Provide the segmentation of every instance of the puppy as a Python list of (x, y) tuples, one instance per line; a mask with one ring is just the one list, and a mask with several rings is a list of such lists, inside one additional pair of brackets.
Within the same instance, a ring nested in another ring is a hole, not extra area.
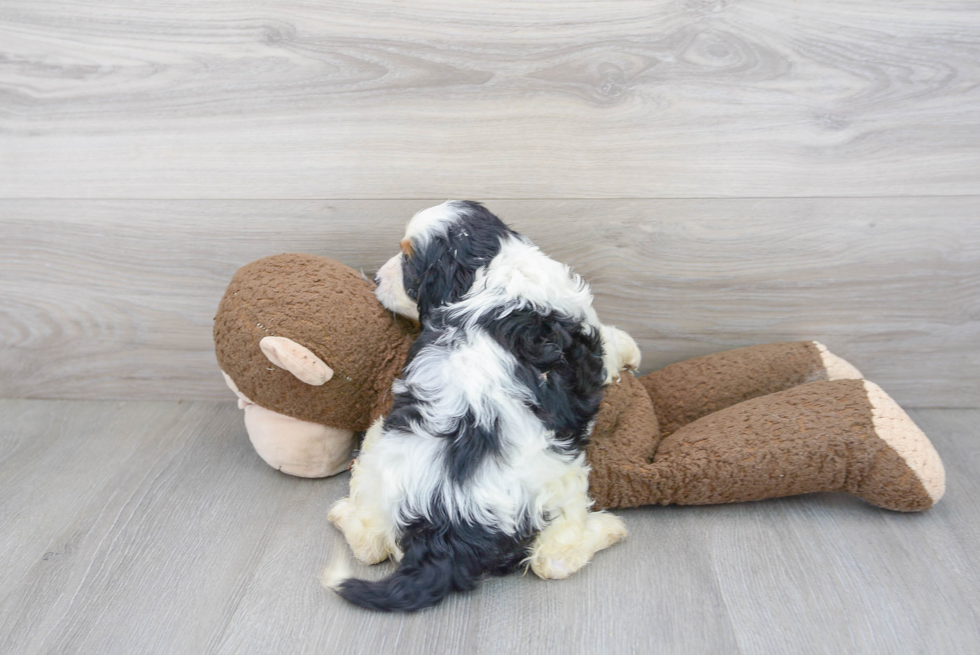
[(477, 203), (451, 201), (418, 213), (410, 222), (400, 250), (378, 273), (376, 296), (390, 310), (417, 319), (423, 327), (400, 378), (393, 383), (393, 410), (369, 429), (352, 471), (349, 496), (335, 504), (329, 515), (362, 563), (377, 563), (391, 556), (401, 564), (389, 578), (374, 582), (350, 579), (329, 583), (342, 597), (362, 607), (386, 611), (413, 611), (436, 604), (452, 591), (471, 590), (482, 575), (510, 573), (524, 561), (542, 578), (565, 578), (587, 563), (595, 553), (626, 537), (624, 522), (609, 513), (590, 512), (584, 452), (605, 386), (622, 368), (639, 366), (639, 350), (627, 333), (599, 324), (588, 285)]

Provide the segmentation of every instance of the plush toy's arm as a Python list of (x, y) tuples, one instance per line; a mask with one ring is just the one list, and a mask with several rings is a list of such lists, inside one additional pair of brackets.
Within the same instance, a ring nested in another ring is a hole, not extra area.
[(640, 378), (652, 399), (663, 435), (669, 435), (690, 422), (741, 402), (794, 387), (811, 381), (861, 378), (860, 372), (844, 360), (832, 354), (821, 344), (811, 341), (802, 341), (751, 346), (694, 358), (674, 364)]
[(605, 473), (603, 507), (625, 507), (652, 504), (708, 504), (747, 501), (812, 492), (846, 491), (882, 508), (901, 511), (916, 511), (930, 508), (944, 494), (945, 476), (942, 463), (931, 443), (904, 412), (879, 386), (865, 380), (836, 380), (803, 385), (735, 405), (692, 422), (662, 440), (652, 463), (636, 460), (630, 463), (617, 463)]

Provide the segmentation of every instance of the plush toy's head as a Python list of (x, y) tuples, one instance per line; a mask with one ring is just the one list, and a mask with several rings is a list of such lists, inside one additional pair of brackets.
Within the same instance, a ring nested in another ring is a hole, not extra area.
[(293, 253), (260, 259), (241, 268), (234, 276), (220, 304), (214, 326), (217, 359), (222, 370), (232, 379), (240, 392), (262, 407), (306, 421), (355, 430), (366, 430), (372, 419), (378, 415), (392, 380), (404, 361), (406, 351), (419, 332), (416, 325), (383, 309), (373, 295), (373, 284), (349, 267), (327, 258)]
[[(228, 384), (239, 396), (250, 438), (258, 453), (273, 467), (294, 475), (317, 477), (334, 474), (346, 466), (354, 440), (354, 432), (366, 430), (374, 419), (386, 413), (392, 382), (405, 362), (407, 352), (420, 331), (416, 323), (386, 311), (374, 295), (374, 285), (351, 268), (328, 258), (297, 254), (284, 254), (258, 260), (241, 268), (233, 278), (215, 316), (214, 335), (217, 359)], [(655, 451), (657, 427), (651, 403), (639, 383), (628, 374), (606, 394), (593, 439), (593, 450), (610, 448), (613, 431), (617, 436), (615, 451), (646, 459)]]
[[(374, 285), (352, 269), (329, 258), (298, 254), (286, 254), (260, 259), (241, 268), (233, 278), (219, 306), (214, 325), (216, 356), (228, 383), (240, 396), (253, 442), (265, 461), (287, 472), (313, 477), (333, 473), (351, 448), (330, 455), (332, 463), (307, 470), (297, 469), (288, 460), (310, 460), (309, 445), (323, 441), (323, 434), (315, 431), (320, 425), (346, 435), (367, 429), (374, 418), (384, 413), (392, 381), (404, 362), (409, 347), (419, 333), (415, 323), (386, 311), (373, 295)], [(307, 434), (299, 451), (290, 453), (278, 436), (286, 432), (283, 421), (302, 421)]]

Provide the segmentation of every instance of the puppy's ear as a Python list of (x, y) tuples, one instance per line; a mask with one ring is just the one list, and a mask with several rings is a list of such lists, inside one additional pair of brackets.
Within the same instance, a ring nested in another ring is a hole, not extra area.
[(468, 291), (473, 279), (473, 273), (456, 260), (450, 248), (442, 244), (432, 244), (429, 249), (427, 266), (419, 273), (417, 300), (420, 316), (424, 316), (434, 309), (457, 301)]
[(414, 243), (409, 238), (402, 241), (403, 263), (403, 283), (407, 295), (417, 302), (420, 319), (439, 307), (456, 302), (470, 289), (475, 271), (475, 262), (469, 261), (467, 235), (459, 229), (450, 228), (447, 232), (430, 238), (423, 244)]
[(470, 290), (478, 269), (489, 264), (500, 250), (502, 237), (515, 234), (494, 215), (477, 203), (455, 202), (456, 219), (441, 232), (432, 235), (421, 243), (410, 241), (402, 243), (402, 250), (405, 255), (405, 287), (410, 297), (414, 292), (421, 317), (436, 308), (457, 302)]

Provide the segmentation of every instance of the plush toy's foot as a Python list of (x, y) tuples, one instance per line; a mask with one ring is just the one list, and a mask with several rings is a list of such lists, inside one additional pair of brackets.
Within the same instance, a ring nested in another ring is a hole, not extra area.
[[(928, 438), (899, 405), (875, 383), (862, 380), (871, 408), (871, 416), (875, 434), (898, 456), (896, 461), (887, 463), (883, 462), (872, 469), (872, 474), (860, 483), (859, 495), (876, 505), (904, 510), (926, 509), (940, 500), (945, 493), (945, 471), (939, 455)], [(926, 496), (919, 490), (920, 485)], [(909, 504), (910, 499), (916, 499)]]
[(244, 410), (246, 429), (252, 444), (258, 455), (273, 468), (297, 477), (318, 478), (334, 475), (345, 470), (350, 462), (355, 443), (355, 433), (350, 430), (337, 429), (287, 416), (264, 408), (254, 403), (240, 392), (230, 377), (225, 374), (225, 381), (239, 398), (239, 407)]
[(592, 512), (587, 515), (584, 525), (565, 521), (557, 521), (545, 529), (536, 541), (529, 559), (530, 565), (535, 574), (544, 579), (564, 579), (577, 571), (589, 562), (598, 551), (605, 549), (624, 539), (627, 535), (627, 530), (621, 518), (604, 512)]
[(824, 372), (825, 379), (830, 380), (855, 379), (861, 379), (863, 377), (859, 370), (847, 361), (840, 357), (830, 352), (825, 345), (816, 341), (810, 342), (817, 349)]
[(846, 491), (880, 507), (900, 511), (917, 511), (929, 508), (944, 495), (945, 477), (942, 463), (932, 444), (908, 416), (879, 386), (864, 380), (835, 380), (810, 383), (735, 405), (688, 424), (662, 441), (653, 463), (617, 469), (616, 496), (618, 506), (652, 504), (706, 504), (754, 500), (813, 492)]

